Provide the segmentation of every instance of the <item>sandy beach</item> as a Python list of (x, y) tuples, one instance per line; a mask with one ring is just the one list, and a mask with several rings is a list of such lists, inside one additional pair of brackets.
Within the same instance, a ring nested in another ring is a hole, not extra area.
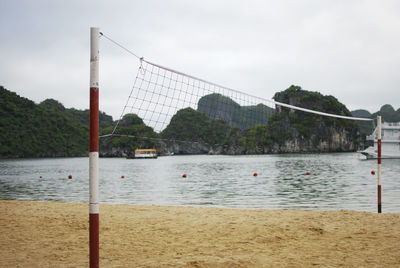
[[(400, 214), (382, 214), (348, 211), (249, 210), (209, 208), (115, 205), (100, 205), (100, 267), (319, 267), (400, 267)], [(88, 267), (88, 204), (16, 201), (0, 201), (0, 267)]]

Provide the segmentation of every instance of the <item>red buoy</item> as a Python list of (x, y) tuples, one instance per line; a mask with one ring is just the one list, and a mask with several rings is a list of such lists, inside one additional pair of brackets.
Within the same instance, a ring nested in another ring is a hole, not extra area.
[(308, 171), (307, 170), (306, 175), (310, 175), (310, 172)]
[(375, 175), (375, 171), (373, 169), (371, 172), (371, 175)]
[(122, 174), (121, 179), (124, 179), (126, 177), (123, 175)]
[(259, 176), (258, 175), (257, 172), (254, 172), (253, 175), (255, 177)]
[(72, 175), (68, 175), (68, 178), (71, 179), (72, 179)]
[(42, 178), (42, 176), (39, 177)]
[(185, 178), (187, 177), (187, 174), (183, 174), (182, 177)]

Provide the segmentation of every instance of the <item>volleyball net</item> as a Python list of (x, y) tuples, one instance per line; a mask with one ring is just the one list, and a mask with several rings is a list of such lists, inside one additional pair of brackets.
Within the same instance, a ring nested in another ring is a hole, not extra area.
[[(119, 119), (110, 133), (103, 133), (103, 137), (119, 136), (124, 135), (119, 129), (126, 115), (135, 115), (143, 121), (145, 125), (151, 127), (157, 134), (164, 133), (175, 117), (179, 117), (180, 113), (191, 111), (193, 121), (197, 118), (193, 113), (199, 112), (206, 115), (208, 119), (224, 121), (232, 128), (237, 128), (243, 131), (258, 125), (267, 125), (270, 119), (276, 112), (284, 107), (290, 110), (338, 119), (356, 120), (371, 123), (373, 119), (354, 117), (347, 113), (337, 114), (306, 108), (251, 95), (244, 92), (223, 86), (149, 61), (138, 56), (134, 53), (109, 37), (101, 33), (103, 37), (139, 59), (140, 65), (136, 72), (135, 78)], [(165, 135), (153, 135), (149, 137), (143, 134), (142, 138), (150, 138), (162, 140)], [(135, 137), (139, 139), (140, 135), (135, 133)], [(180, 139), (178, 134), (175, 140)], [(191, 123), (202, 123), (199, 121)]]

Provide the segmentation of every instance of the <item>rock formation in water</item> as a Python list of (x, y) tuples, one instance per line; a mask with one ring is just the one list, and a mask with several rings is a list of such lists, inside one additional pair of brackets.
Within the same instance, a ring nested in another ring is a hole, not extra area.
[[(222, 149), (222, 153), (234, 154), (238, 152), (248, 154), (277, 153), (340, 152), (357, 151), (359, 144), (359, 129), (357, 124), (349, 120), (332, 118), (304, 112), (279, 106), (276, 106), (276, 113), (270, 120), (268, 125), (264, 126), (257, 126), (252, 128), (245, 133), (246, 141), (244, 145), (240, 146), (228, 146)], [(314, 110), (334, 114), (351, 116), (351, 114), (344, 105), (339, 102), (332, 96), (324, 96), (317, 92), (311, 92), (303, 90), (300, 87), (292, 86), (286, 90), (275, 94), (274, 99), (279, 102)]]

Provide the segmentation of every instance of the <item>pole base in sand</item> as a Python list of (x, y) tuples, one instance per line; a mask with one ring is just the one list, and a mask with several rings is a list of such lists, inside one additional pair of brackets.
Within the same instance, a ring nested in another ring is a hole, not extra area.
[(90, 256), (90, 268), (98, 268), (99, 266), (99, 214), (89, 214), (89, 231), (90, 235), (89, 236)]

